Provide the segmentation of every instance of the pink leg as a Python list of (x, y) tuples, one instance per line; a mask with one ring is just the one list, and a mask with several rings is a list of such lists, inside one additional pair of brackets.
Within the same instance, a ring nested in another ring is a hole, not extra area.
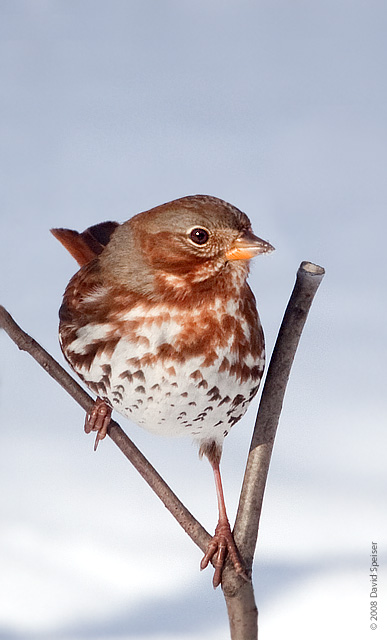
[(92, 431), (97, 431), (94, 447), (94, 452), (97, 449), (99, 441), (105, 438), (109, 424), (110, 424), (112, 409), (105, 401), (98, 397), (96, 400), (94, 405), (90, 412), (86, 416), (84, 428), (86, 433), (90, 433)]
[(200, 564), (200, 568), (204, 570), (212, 560), (215, 568), (213, 580), (213, 585), (215, 589), (221, 582), (222, 572), (227, 552), (234, 567), (236, 573), (246, 580), (248, 580), (235, 543), (227, 516), (220, 472), (219, 461), (210, 461), (213, 468), (218, 503), (219, 517), (215, 533)]

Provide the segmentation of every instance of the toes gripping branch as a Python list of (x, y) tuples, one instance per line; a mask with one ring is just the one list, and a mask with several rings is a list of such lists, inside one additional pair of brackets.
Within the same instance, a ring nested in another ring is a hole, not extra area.
[(84, 430), (87, 434), (93, 431), (97, 431), (94, 447), (94, 451), (96, 451), (100, 440), (103, 440), (106, 436), (108, 427), (111, 421), (112, 408), (103, 400), (101, 398), (97, 398), (93, 407), (86, 415)]

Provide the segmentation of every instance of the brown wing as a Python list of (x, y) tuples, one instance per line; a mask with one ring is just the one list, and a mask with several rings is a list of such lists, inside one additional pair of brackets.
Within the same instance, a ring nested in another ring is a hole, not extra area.
[(51, 233), (57, 238), (73, 257), (81, 267), (87, 264), (102, 252), (104, 248), (108, 243), (112, 234), (119, 224), (118, 222), (108, 221), (90, 227), (81, 233), (71, 229), (57, 228), (51, 229)]

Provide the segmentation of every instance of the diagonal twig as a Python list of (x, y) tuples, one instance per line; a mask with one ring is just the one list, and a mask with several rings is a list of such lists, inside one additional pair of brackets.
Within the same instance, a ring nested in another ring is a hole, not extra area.
[[(211, 536), (194, 517), (178, 498), (163, 479), (122, 429), (117, 422), (112, 420), (108, 429), (108, 434), (115, 443), (134, 466), (197, 546), (204, 552), (206, 549)], [(94, 401), (83, 389), (39, 343), (21, 329), (4, 307), (0, 306), (0, 325), (20, 349), (29, 353), (75, 400), (87, 413), (94, 405)]]

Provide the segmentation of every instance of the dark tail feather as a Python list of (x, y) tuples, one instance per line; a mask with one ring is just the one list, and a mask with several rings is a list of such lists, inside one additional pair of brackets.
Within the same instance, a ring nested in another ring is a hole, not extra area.
[(90, 227), (81, 233), (73, 230), (61, 228), (51, 229), (51, 233), (57, 238), (73, 257), (77, 261), (80, 266), (87, 264), (102, 252), (104, 248), (108, 243), (113, 232), (119, 223), (108, 221)]

